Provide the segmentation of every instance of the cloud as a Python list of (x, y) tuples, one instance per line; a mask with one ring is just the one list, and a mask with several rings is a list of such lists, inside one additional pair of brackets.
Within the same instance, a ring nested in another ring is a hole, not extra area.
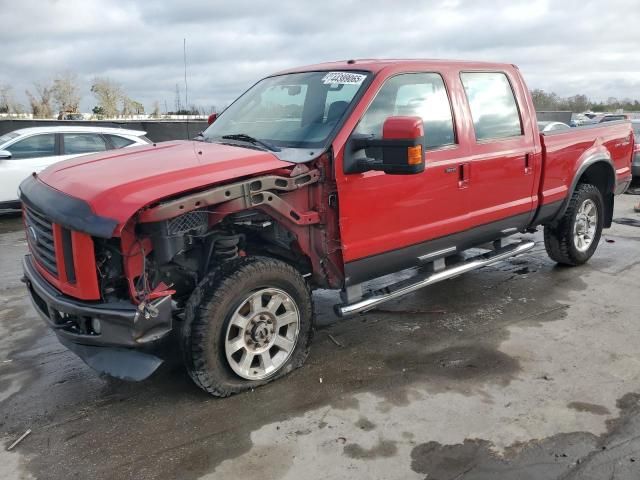
[(183, 38), (187, 39), (189, 104), (224, 106), (262, 76), (287, 67), (348, 58), (447, 58), (500, 61), (518, 64), (531, 88), (544, 88), (565, 96), (583, 92), (594, 99), (640, 97), (640, 10), (636, 0), (587, 1), (573, 0), (554, 2), (543, 0), (478, 2), (469, 0), (395, 1), (370, 1), (326, 0), (322, 2), (236, 0), (232, 1), (184, 0), (180, 2), (131, 0), (0, 0), (0, 43), (2, 50), (1, 83), (11, 84), (20, 100), (26, 103), (23, 93), (35, 81), (48, 80), (61, 71), (77, 72), (83, 88), (82, 108), (87, 111), (96, 103), (89, 91), (92, 77), (105, 75), (122, 84), (130, 96), (150, 107), (154, 100), (173, 108), (177, 83), (184, 96)]

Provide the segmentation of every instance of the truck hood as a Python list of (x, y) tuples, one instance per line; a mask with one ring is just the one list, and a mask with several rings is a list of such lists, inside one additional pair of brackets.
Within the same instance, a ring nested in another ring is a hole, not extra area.
[(192, 141), (173, 141), (73, 158), (48, 167), (38, 175), (39, 180), (57, 190), (86, 202), (96, 215), (113, 219), (121, 226), (141, 208), (153, 202), (185, 192), (224, 182), (230, 182), (240, 178), (264, 173), (291, 166), (291, 163), (282, 161), (271, 153), (243, 147)]

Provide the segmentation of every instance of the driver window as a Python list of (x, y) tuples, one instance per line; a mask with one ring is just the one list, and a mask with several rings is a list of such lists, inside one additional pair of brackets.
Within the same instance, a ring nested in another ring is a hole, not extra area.
[(23, 159), (47, 157), (56, 155), (55, 150), (55, 134), (42, 134), (28, 137), (15, 143), (6, 149), (12, 154), (12, 159)]
[(451, 106), (442, 77), (438, 74), (432, 73), (413, 73), (397, 75), (387, 80), (380, 90), (355, 129), (355, 134), (370, 136), (374, 138), (382, 138), (382, 127), (385, 120), (391, 116), (418, 116), (423, 119), (426, 139), (426, 148), (435, 149), (443, 146), (455, 144), (455, 136)]

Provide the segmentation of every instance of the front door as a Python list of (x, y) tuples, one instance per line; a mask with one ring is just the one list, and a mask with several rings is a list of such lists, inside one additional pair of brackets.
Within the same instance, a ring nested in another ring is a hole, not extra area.
[[(335, 173), (339, 194), (340, 227), (347, 285), (356, 284), (384, 273), (389, 273), (413, 266), (429, 259), (434, 252), (451, 253), (456, 243), (449, 235), (462, 230), (467, 217), (466, 186), (460, 177), (460, 159), (466, 154), (456, 138), (456, 120), (453, 116), (448, 93), (442, 76), (437, 73), (406, 73), (391, 77), (383, 84), (351, 135), (381, 138), (383, 121), (390, 116), (418, 116), (423, 117), (426, 141), (426, 165), (424, 173), (410, 175), (391, 175), (376, 171), (352, 174)], [(381, 153), (375, 150), (356, 152), (374, 158)], [(339, 157), (336, 165), (343, 165)]]
[(21, 182), (33, 172), (38, 172), (60, 158), (56, 156), (56, 135), (51, 133), (47, 134), (36, 134), (17, 141), (5, 148), (12, 154), (11, 158), (5, 159), (0, 159), (0, 202), (10, 202), (18, 200), (17, 194), (17, 190)]

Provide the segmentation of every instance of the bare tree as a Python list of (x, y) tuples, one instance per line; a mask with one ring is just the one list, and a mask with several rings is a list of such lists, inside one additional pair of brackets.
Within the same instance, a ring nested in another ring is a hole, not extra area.
[(14, 102), (12, 106), (12, 112), (17, 115), (22, 115), (26, 113), (23, 105), (17, 102)]
[(158, 100), (154, 101), (152, 107), (153, 109), (151, 115), (152, 118), (159, 118), (160, 116), (160, 104)]
[(0, 113), (11, 113), (14, 103), (12, 91), (12, 87), (8, 85), (4, 84), (0, 84)]
[(33, 116), (37, 118), (51, 118), (53, 113), (51, 105), (52, 97), (52, 87), (39, 82), (34, 82), (34, 93), (28, 90), (25, 91), (30, 103)]
[(66, 72), (56, 77), (53, 84), (52, 91), (56, 107), (61, 112), (76, 112), (78, 111), (81, 98), (80, 90), (76, 74), (70, 72)]
[(120, 102), (125, 96), (121, 86), (117, 83), (106, 77), (96, 77), (93, 82), (91, 90), (98, 102), (98, 106), (97, 107), (105, 117), (114, 117), (118, 115), (118, 106)]

